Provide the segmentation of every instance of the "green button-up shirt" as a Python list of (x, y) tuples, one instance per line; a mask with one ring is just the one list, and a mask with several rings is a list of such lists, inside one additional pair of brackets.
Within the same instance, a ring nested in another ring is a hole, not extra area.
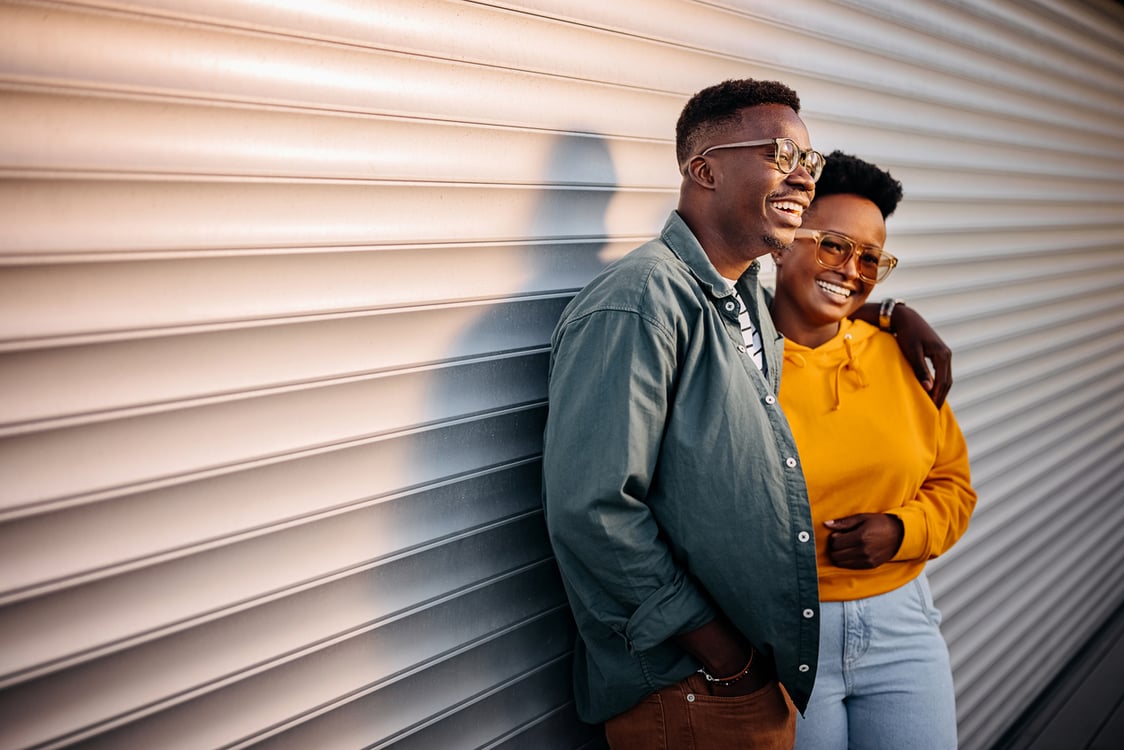
[(817, 662), (819, 614), (815, 546), (806, 490), (794, 440), (777, 400), (784, 344), (768, 314), (755, 260), (737, 286), (762, 337), (767, 376), (754, 364), (739, 329), (737, 300), (678, 213), (672, 213), (659, 237), (612, 264), (582, 290), (564, 312), (554, 333), (544, 451), (544, 504), (549, 532), (578, 628), (574, 681), (578, 713), (588, 722), (599, 722), (625, 711), (646, 695), (685, 678), (701, 665), (672, 641), (674, 635), (702, 626), (722, 611), (761, 652), (774, 658), (780, 679), (801, 711), (811, 691)]

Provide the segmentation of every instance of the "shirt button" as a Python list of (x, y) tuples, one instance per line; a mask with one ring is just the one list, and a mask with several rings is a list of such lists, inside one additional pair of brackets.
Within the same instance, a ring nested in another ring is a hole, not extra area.
[(725, 310), (733, 312), (736, 308), (736, 304), (732, 301), (727, 301), (725, 305)]
[(809, 665), (805, 664), (800, 664), (798, 668), (799, 671), (803, 673), (808, 672), (810, 669)]
[(796, 459), (793, 457), (789, 457), (785, 459), (785, 463), (787, 467), (792, 468), (796, 467), (797, 463)]
[(776, 403), (776, 399), (772, 394), (765, 396), (765, 404), (772, 405)]
[(739, 353), (745, 353), (746, 349), (744, 345), (739, 345), (738, 344), (737, 349)]
[(803, 617), (806, 619), (810, 619), (814, 617), (814, 609), (808, 608), (803, 610)]
[(808, 542), (810, 538), (809, 532), (805, 531), (800, 531), (797, 536), (799, 542), (804, 543)]

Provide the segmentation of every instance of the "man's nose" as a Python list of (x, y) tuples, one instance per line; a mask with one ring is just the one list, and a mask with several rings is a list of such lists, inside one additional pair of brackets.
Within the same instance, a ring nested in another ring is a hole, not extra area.
[(815, 183), (808, 168), (801, 163), (797, 165), (796, 169), (787, 175), (787, 182), (793, 185), (797, 185), (810, 194), (814, 193)]

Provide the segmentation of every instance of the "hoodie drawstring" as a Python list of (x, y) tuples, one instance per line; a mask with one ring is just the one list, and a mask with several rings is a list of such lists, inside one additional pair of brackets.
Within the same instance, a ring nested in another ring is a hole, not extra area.
[(858, 358), (854, 353), (851, 333), (846, 333), (843, 338), (844, 345), (847, 355), (847, 359), (841, 362), (836, 369), (834, 381), (834, 403), (833, 410), (838, 410), (841, 405), (841, 379), (844, 371), (851, 371), (857, 378), (860, 389), (867, 387), (867, 380), (864, 372), (859, 364)]
[[(859, 359), (854, 350), (852, 336), (849, 332), (843, 335), (843, 341), (846, 357), (835, 368), (832, 386), (834, 400), (833, 411), (839, 410), (841, 406), (841, 383), (844, 372), (849, 371), (857, 381), (858, 388), (864, 388), (868, 386), (867, 378), (860, 364)], [(808, 356), (816, 352), (804, 353), (790, 350), (786, 347), (784, 358), (786, 365), (790, 364), (795, 367), (803, 368), (808, 366)]]

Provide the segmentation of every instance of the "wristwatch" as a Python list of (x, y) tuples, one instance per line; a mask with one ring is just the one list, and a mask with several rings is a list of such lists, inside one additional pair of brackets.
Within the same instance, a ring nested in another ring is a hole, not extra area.
[(894, 308), (899, 305), (905, 305), (905, 301), (901, 299), (886, 298), (880, 304), (878, 325), (881, 330), (893, 333), (892, 318)]

